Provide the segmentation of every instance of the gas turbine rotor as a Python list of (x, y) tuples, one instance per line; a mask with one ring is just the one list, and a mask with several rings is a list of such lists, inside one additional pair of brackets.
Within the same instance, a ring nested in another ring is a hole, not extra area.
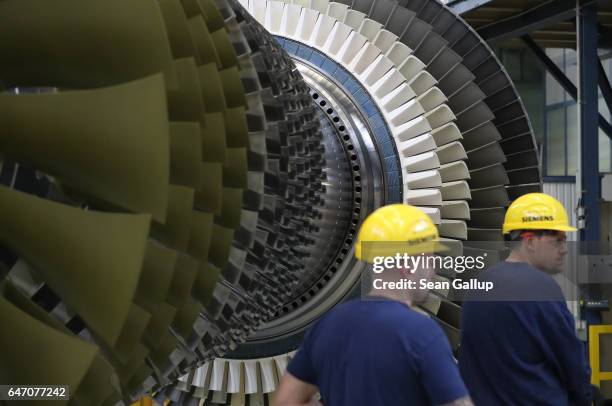
[[(371, 137), (382, 161), (383, 204), (401, 201), (419, 206), (437, 223), (442, 237), (463, 241), (466, 253), (476, 252), (469, 242), (499, 240), (504, 208), (520, 194), (542, 190), (533, 132), (522, 104), (508, 76), (493, 53), (465, 22), (436, 1), (350, 1), (339, 3), (318, 0), (285, 2), (248, 0), (240, 3), (274, 35), (296, 62), (312, 89), (335, 89), (348, 103), (335, 103), (335, 112), (356, 107), (368, 129), (357, 137)], [(263, 399), (273, 397), (273, 390), (293, 350), (298, 346), (305, 327), (332, 306), (353, 293), (360, 269), (346, 259), (339, 274), (353, 283), (342, 284), (330, 276), (324, 285), (313, 284), (309, 295), (285, 305), (286, 312), (257, 331), (244, 345), (224, 359), (218, 359), (183, 377), (173, 392), (167, 392), (172, 400), (182, 402), (195, 398), (205, 398), (220, 403), (232, 401), (257, 404)], [(424, 305), (424, 310), (439, 321), (454, 345), (458, 344), (459, 305), (443, 299), (449, 292), (438, 291)], [(400, 198), (393, 180), (398, 176), (389, 162), (394, 160), (400, 164)], [(381, 125), (380, 116), (392, 138), (392, 143), (375, 132)], [(394, 148), (395, 160), (386, 154)]]
[[(471, 241), (499, 239), (504, 207), (519, 194), (541, 190), (533, 133), (517, 93), (493, 53), (462, 20), (436, 1), (355, 0), (337, 4), (326, 0), (275, 1), (193, 0), (76, 1), (6, 0), (0, 3), (0, 84), (4, 135), (0, 136), (1, 171), (0, 176), (0, 313), (7, 326), (0, 358), (1, 381), (70, 384), (73, 403), (108, 405), (132, 401), (148, 391), (180, 403), (197, 403), (206, 397), (211, 403), (260, 404), (271, 397), (286, 364), (306, 328), (332, 306), (358, 294), (363, 265), (354, 261), (352, 249), (359, 222), (377, 207), (402, 201), (418, 206), (436, 222), (443, 238), (459, 242), (468, 253)], [(438, 320), (455, 346), (457, 342), (460, 306), (446, 299), (450, 291), (435, 291), (421, 309)]]

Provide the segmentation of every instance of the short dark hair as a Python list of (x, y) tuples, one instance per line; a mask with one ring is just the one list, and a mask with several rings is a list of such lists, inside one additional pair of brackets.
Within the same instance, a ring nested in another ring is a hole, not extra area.
[(528, 233), (535, 235), (537, 237), (541, 237), (547, 235), (556, 235), (559, 231), (551, 230), (511, 230), (508, 234), (504, 234), (504, 240), (507, 242), (521, 242), (523, 239), (523, 234)]

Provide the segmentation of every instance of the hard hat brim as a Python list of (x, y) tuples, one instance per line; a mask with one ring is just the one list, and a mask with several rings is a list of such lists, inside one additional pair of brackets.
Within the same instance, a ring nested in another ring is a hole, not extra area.
[(451, 247), (445, 243), (437, 241), (429, 241), (410, 245), (406, 245), (401, 242), (362, 242), (363, 246), (358, 243), (356, 247), (355, 253), (356, 259), (369, 263), (373, 263), (375, 257), (392, 257), (398, 254), (417, 255), (443, 253), (451, 251)]
[(559, 227), (554, 229), (554, 230), (559, 231), (573, 232), (577, 231), (577, 228), (570, 226), (559, 226)]
[(516, 224), (511, 224), (503, 227), (503, 234), (507, 234), (512, 231), (519, 230), (549, 230), (554, 231), (573, 232), (577, 231), (577, 228), (567, 225), (558, 225), (554, 226), (533, 224), (534, 225)]

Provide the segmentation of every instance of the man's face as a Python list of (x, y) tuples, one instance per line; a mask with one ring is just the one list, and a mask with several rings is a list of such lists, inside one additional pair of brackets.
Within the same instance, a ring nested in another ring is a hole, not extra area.
[[(412, 274), (411, 279), (417, 282), (417, 286), (421, 286), (419, 284), (421, 279), (429, 282), (434, 278), (435, 274), (435, 270), (433, 266), (433, 254), (419, 254), (414, 257), (419, 257), (418, 266), (414, 268)], [(425, 289), (417, 289), (412, 292), (412, 299), (414, 303), (421, 303), (425, 301), (429, 295), (429, 291)]]
[(532, 259), (533, 265), (545, 272), (552, 274), (563, 272), (564, 258), (567, 252), (566, 233), (559, 231), (554, 232), (552, 231), (541, 236), (535, 235), (529, 236), (529, 232), (525, 237), (525, 243)]

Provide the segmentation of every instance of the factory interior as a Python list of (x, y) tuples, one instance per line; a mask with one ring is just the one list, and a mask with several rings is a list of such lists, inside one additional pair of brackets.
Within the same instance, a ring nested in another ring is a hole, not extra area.
[[(354, 256), (361, 224), (377, 208), (400, 203), (418, 207), (434, 222), (441, 240), (453, 244), (459, 254), (482, 252), (482, 243), (503, 244), (502, 224), (509, 205), (523, 195), (542, 192), (560, 201), (577, 231), (566, 234), (575, 255), (568, 255), (592, 275), (575, 283), (576, 296), (565, 298), (591, 370), (591, 381), (607, 404), (612, 404), (612, 255), (612, 0), (0, 0), (0, 24), (0, 178), (0, 385), (67, 385), (71, 396), (52, 402), (87, 406), (218, 405), (273, 406), (283, 374), (309, 328), (335, 307), (360, 296), (362, 279), (368, 265)], [(451, 287), (435, 289), (417, 308), (441, 327), (455, 355), (461, 345), (461, 302)], [(438, 272), (437, 281), (451, 281), (457, 274)], [(489, 261), (501, 261), (500, 253), (490, 248)], [(2, 397), (0, 404), (21, 404)]]

